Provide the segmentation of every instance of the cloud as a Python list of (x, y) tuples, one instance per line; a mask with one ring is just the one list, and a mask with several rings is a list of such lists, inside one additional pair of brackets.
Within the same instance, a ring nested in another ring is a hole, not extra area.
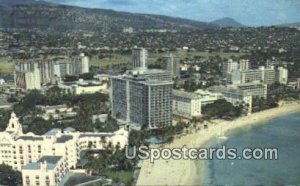
[(290, 22), (300, 22), (300, 0), (91, 0), (87, 1), (77, 0), (46, 0), (48, 1), (58, 3), (73, 5), (85, 7), (110, 9), (140, 13), (160, 14), (197, 20), (202, 21), (212, 21), (224, 17), (230, 17), (235, 19), (243, 24), (254, 26), (280, 24)]

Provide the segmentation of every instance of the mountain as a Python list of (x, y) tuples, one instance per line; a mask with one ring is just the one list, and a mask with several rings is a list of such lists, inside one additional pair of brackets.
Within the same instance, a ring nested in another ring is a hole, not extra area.
[(80, 30), (91, 31), (101, 31), (105, 32), (110, 31), (120, 31), (124, 28), (131, 27), (138, 30), (149, 29), (174, 29), (178, 30), (187, 29), (211, 29), (218, 28), (218, 26), (213, 24), (180, 18), (176, 18), (160, 15), (138, 14), (102, 9), (93, 9), (47, 3), (42, 1), (28, 0), (0, 0), (0, 27), (5, 28), (19, 28), (30, 29), (34, 28), (45, 29), (51, 29), (57, 31), (66, 31), (71, 30), (76, 31)]
[(51, 4), (43, 1), (29, 0), (0, 0), (0, 6), (9, 7), (9, 6), (22, 5), (27, 5), (42, 4)]
[(246, 27), (235, 20), (231, 18), (228, 17), (224, 18), (218, 19), (210, 23), (218, 25), (220, 27)]

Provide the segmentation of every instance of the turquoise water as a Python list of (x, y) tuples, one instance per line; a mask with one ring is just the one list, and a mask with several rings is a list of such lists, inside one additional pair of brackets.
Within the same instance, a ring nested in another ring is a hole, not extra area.
[[(229, 137), (227, 141), (222, 141), (216, 140), (207, 145), (210, 147), (219, 147), (223, 145), (227, 147), (233, 147), (238, 149), (238, 152), (247, 147), (278, 148), (278, 160), (216, 160), (216, 159), (204, 161), (204, 173), (197, 183), (200, 185), (300, 185), (300, 113), (295, 113), (267, 121), (262, 125), (257, 125), (251, 128), (242, 129), (233, 133), (226, 135)], [(198, 172), (199, 170), (201, 166), (198, 166)]]

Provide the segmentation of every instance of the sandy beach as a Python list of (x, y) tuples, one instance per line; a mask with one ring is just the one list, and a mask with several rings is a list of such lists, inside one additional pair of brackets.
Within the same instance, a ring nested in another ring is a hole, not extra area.
[[(218, 137), (221, 127), (224, 133), (228, 132), (228, 131), (246, 127), (250, 127), (254, 125), (263, 123), (263, 121), (267, 120), (283, 115), (295, 112), (300, 112), (300, 104), (295, 103), (293, 104), (286, 104), (276, 108), (263, 111), (239, 118), (233, 121), (228, 121), (218, 120), (213, 122), (215, 123), (209, 125), (208, 129), (204, 129), (194, 133), (179, 137), (175, 137), (173, 143), (163, 145), (163, 147), (172, 148), (177, 148), (185, 146), (189, 148), (198, 148), (203, 147), (210, 140)], [(197, 172), (196, 165), (194, 160), (168, 160), (158, 159), (153, 164), (148, 160), (143, 161), (139, 177), (136, 185), (193, 185), (194, 181), (197, 176)]]

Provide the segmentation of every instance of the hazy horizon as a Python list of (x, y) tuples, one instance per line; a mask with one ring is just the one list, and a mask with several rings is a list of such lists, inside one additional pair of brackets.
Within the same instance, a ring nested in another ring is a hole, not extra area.
[(55, 3), (90, 8), (95, 8), (112, 9), (118, 11), (122, 11), (136, 13), (157, 14), (190, 19), (199, 21), (210, 22), (222, 18), (229, 17), (234, 19), (243, 25), (254, 26), (266, 26), (291, 23), (300, 22), (300, 1), (296, 0), (278, 0), (274, 2), (273, 0), (198, 0), (188, 0), (184, 1), (180, 0), (91, 0), (87, 2), (80, 0), (46, 0), (44, 1)]

